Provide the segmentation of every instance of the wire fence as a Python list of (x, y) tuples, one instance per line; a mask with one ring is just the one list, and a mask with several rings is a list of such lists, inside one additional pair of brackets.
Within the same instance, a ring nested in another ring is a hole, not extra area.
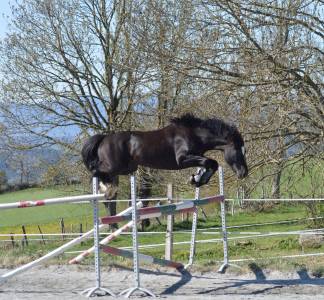
[[(257, 239), (262, 238), (295, 235), (324, 235), (324, 228), (317, 228), (317, 229), (282, 231), (231, 231), (227, 232), (229, 236), (228, 241), (235, 241), (245, 239)], [(79, 236), (83, 233), (67, 232), (61, 232), (59, 233), (28, 233), (29, 242), (55, 241), (70, 240), (77, 236)], [(259, 227), (273, 225), (280, 225), (304, 222), (324, 219), (323, 215), (318, 217), (306, 218), (299, 218), (269, 222), (242, 224), (227, 226), (227, 229), (242, 229), (254, 227)], [(239, 199), (240, 203), (247, 202), (311, 202), (323, 201), (324, 198), (296, 198), (290, 199)], [(222, 234), (220, 226), (218, 227), (201, 228), (197, 229), (201, 235), (218, 235)], [(10, 233), (8, 234), (0, 234), (0, 242), (12, 242), (14, 238), (22, 238), (26, 237), (26, 234), (16, 234)], [(155, 244), (148, 244), (140, 245), (138, 249), (148, 249), (165, 247), (165, 243), (157, 243)], [(211, 239), (202, 239), (195, 241), (198, 244), (223, 242), (223, 238), (213, 238)], [(165, 235), (165, 231), (150, 231), (148, 232), (138, 232), (139, 235)], [(284, 258), (303, 257), (309, 254), (301, 254), (299, 255), (289, 255), (273, 257), (268, 257), (268, 259), (277, 258)], [(159, 198), (141, 199), (145, 201), (159, 202), (168, 200), (168, 198)], [(184, 234), (191, 234), (191, 230), (179, 230), (173, 233), (177, 235)], [(181, 245), (186, 245), (191, 243), (191, 241), (179, 241), (172, 244), (176, 246)], [(260, 258), (243, 258), (241, 259), (230, 260), (236, 262), (255, 260)], [(129, 202), (131, 200), (125, 199), (114, 200), (113, 202)], [(74, 251), (64, 252), (68, 254), (82, 253), (84, 250), (79, 251)], [(238, 199), (226, 199), (227, 202), (238, 202)], [(100, 233), (100, 236), (107, 236), (111, 234), (109, 231), (105, 233)], [(174, 202), (181, 201), (179, 200), (186, 201), (193, 199), (173, 199)], [(313, 253), (312, 256), (317, 256), (324, 255), (324, 253)], [(87, 201), (85, 202), (73, 202), (77, 204), (83, 203), (92, 203)], [(130, 249), (133, 247), (129, 246), (130, 247), (121, 247), (121, 249)], [(123, 235), (130, 235), (131, 233), (124, 232)], [(112, 202), (110, 201), (100, 200), (100, 202)]]

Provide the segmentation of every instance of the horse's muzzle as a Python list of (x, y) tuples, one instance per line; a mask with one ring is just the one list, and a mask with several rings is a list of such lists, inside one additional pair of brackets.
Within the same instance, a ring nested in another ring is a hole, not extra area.
[(248, 173), (248, 169), (247, 168), (242, 166), (241, 168), (236, 171), (237, 175), (237, 176), (239, 179), (243, 179), (243, 178), (247, 177)]

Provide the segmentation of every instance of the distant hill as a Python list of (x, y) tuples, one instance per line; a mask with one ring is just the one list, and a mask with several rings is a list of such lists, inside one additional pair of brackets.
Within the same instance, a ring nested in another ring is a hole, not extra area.
[[(9, 152), (0, 153), (0, 170), (5, 171), (8, 179), (8, 183), (13, 184), (20, 182), (20, 175), (21, 165), (23, 164), (30, 174), (29, 178), (30, 178), (29, 183), (37, 183), (44, 171), (46, 171), (47, 166), (58, 162), (62, 154), (62, 152), (56, 149), (34, 149), (18, 153), (7, 153)], [(19, 156), (19, 159), (16, 157)]]

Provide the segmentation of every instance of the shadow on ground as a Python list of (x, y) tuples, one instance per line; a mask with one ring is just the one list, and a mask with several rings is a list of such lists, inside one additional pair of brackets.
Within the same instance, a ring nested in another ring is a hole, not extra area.
[(232, 289), (236, 289), (244, 287), (251, 285), (269, 285), (269, 287), (263, 287), (262, 289), (254, 290), (249, 291), (248, 294), (263, 294), (268, 292), (272, 290), (279, 289), (286, 287), (293, 286), (311, 285), (322, 286), (324, 287), (324, 278), (311, 278), (308, 274), (307, 269), (304, 268), (297, 271), (299, 278), (297, 279), (267, 279), (262, 269), (255, 263), (251, 263), (249, 266), (250, 269), (254, 274), (256, 278), (247, 280), (241, 279), (235, 280), (234, 278), (235, 283), (230, 283), (214, 289), (211, 289), (200, 292), (197, 294), (212, 294), (216, 293), (220, 291), (222, 292), (226, 291), (226, 294), (232, 294), (226, 290)]

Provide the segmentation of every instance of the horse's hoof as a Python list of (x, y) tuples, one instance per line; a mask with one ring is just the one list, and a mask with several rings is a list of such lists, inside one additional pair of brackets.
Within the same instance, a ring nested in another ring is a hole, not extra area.
[(108, 227), (111, 232), (116, 232), (114, 231), (118, 230), (119, 227), (117, 223), (113, 223), (112, 225), (111, 223), (109, 227)]
[(192, 185), (196, 185), (195, 177), (194, 173), (193, 176), (192, 174), (188, 182), (189, 183)]

